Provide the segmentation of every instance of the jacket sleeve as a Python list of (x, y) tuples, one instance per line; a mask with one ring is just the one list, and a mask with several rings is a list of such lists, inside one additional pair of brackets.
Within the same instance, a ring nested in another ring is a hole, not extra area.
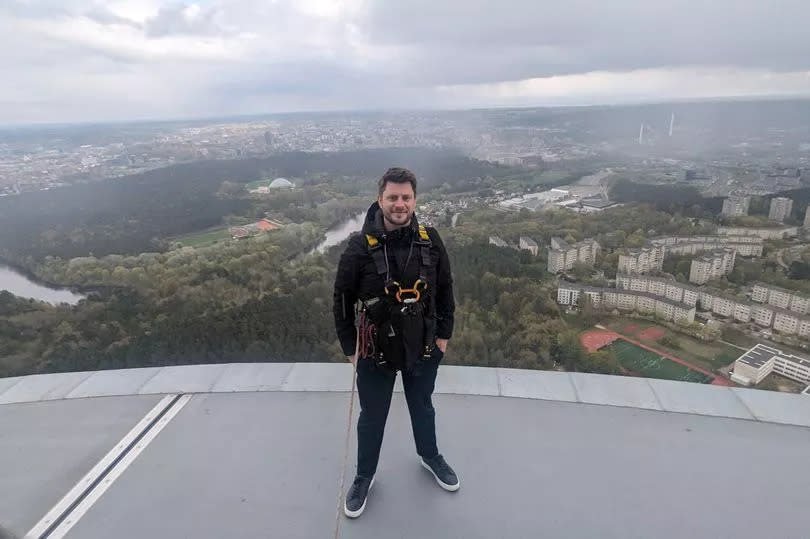
[(356, 335), (354, 307), (357, 297), (357, 287), (358, 277), (357, 273), (358, 263), (358, 251), (356, 238), (352, 237), (339, 262), (335, 280), (333, 299), (333, 309), (336, 331), (344, 355), (353, 356), (356, 349)]
[(453, 282), (449, 258), (445, 247), (439, 235), (437, 230), (434, 229), (434, 241), (438, 246), (440, 255), (437, 267), (436, 324), (436, 337), (443, 339), (451, 339), (453, 331), (455, 304), (453, 290)]

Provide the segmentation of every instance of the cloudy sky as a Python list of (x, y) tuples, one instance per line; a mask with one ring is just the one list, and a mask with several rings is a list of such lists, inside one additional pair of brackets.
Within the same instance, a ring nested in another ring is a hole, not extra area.
[(727, 96), (810, 95), (810, 1), (797, 0), (214, 0), (186, 3), (164, 0), (0, 0), (0, 124), (188, 117), (287, 111), (407, 108), (445, 108), (608, 103)]

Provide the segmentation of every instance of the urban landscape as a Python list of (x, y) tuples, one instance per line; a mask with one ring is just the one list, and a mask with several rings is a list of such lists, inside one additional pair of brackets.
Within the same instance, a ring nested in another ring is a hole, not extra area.
[[(683, 376), (695, 369), (718, 383), (761, 386), (795, 392), (810, 384), (810, 364), (801, 354), (810, 349), (810, 290), (799, 279), (793, 289), (755, 279), (762, 268), (795, 277), (810, 266), (810, 201), (805, 190), (810, 183), (810, 131), (798, 129), (771, 130), (770, 144), (778, 144), (779, 154), (763, 150), (752, 126), (724, 135), (698, 153), (690, 150), (691, 139), (705, 128), (686, 105), (656, 105), (608, 111), (615, 118), (658, 116), (667, 124), (666, 108), (679, 109), (669, 115), (668, 130), (656, 129), (642, 121), (640, 133), (616, 133), (617, 126), (580, 111), (549, 115), (538, 109), (421, 113), (298, 115), (228, 121), (39, 129), (31, 128), (20, 137), (0, 136), (0, 195), (7, 198), (108, 181), (126, 182), (128, 177), (196, 162), (246, 163), (278, 155), (321, 156), (412, 147), (455, 152), (487, 171), (452, 184), (435, 184), (421, 196), (417, 212), (424, 223), (464, 234), (472, 228), (493, 248), (508, 248), (528, 253), (557, 284), (552, 296), (563, 313), (574, 314), (587, 310), (590, 317), (639, 317), (662, 327), (651, 331), (706, 342), (727, 342), (722, 362), (709, 357), (694, 364), (679, 358), (675, 347), (662, 346), (658, 339), (638, 343), (661, 360), (668, 355), (686, 366)], [(692, 195), (692, 206), (673, 210), (671, 220), (684, 220), (686, 233), (667, 235), (652, 229), (627, 233), (601, 229), (598, 239), (570, 231), (565, 238), (550, 230), (539, 237), (521, 233), (505, 239), (474, 227), (479, 214), (541, 222), (558, 213), (601, 219), (640, 203), (654, 203), (660, 189), (679, 189)], [(277, 176), (283, 169), (260, 166), (259, 179), (242, 184), (225, 181), (218, 191), (259, 206), (273, 205), (276, 198), (302, 202), (329, 173), (312, 173), (288, 178)], [(297, 224), (296, 212), (266, 211), (254, 218), (230, 217), (229, 222), (169, 238), (179, 246), (203, 247), (267, 234)], [(591, 329), (582, 333), (582, 344), (587, 351), (612, 350), (615, 341), (632, 339), (634, 322), (625, 335), (595, 324), (612, 337), (598, 337), (599, 347), (587, 345)], [(626, 350), (617, 356), (626, 374), (655, 376), (655, 369), (640, 368)], [(347, 220), (325, 245), (333, 245), (352, 230)], [(774, 353), (767, 361), (750, 360), (759, 345)], [(640, 187), (653, 198), (636, 198)], [(734, 343), (723, 339), (728, 334), (740, 336)], [(738, 112), (758, 105), (740, 103)]]
[(810, 2), (508, 0), (504, 2), (344, 0), (0, 0), (0, 219), (0, 539), (371, 539), (389, 538), (807, 539), (810, 528), (810, 162)]

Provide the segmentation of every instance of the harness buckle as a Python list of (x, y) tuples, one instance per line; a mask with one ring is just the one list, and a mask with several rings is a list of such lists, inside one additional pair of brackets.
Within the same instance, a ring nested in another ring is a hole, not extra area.
[[(417, 278), (412, 288), (403, 289), (399, 283), (395, 282), (397, 289), (396, 293), (394, 294), (397, 301), (401, 303), (415, 303), (420, 301), (422, 293), (427, 289), (427, 282)], [(403, 293), (408, 295), (411, 297), (402, 298)], [(390, 295), (390, 292), (386, 286), (386, 293)]]

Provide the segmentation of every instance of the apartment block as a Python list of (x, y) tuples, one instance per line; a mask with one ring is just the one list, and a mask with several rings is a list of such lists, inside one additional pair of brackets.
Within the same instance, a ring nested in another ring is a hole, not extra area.
[(523, 236), (519, 237), (519, 248), (522, 250), (527, 250), (532, 253), (533, 256), (537, 256), (539, 251), (538, 245), (535, 241), (530, 238)]
[(582, 294), (588, 294), (595, 306), (599, 306), (609, 309), (615, 309), (649, 314), (653, 314), (665, 320), (689, 323), (694, 322), (695, 306), (661, 297), (645, 292), (608, 288), (586, 287), (573, 284), (559, 284), (558, 289), (558, 303), (565, 305), (577, 305)]
[(792, 214), (793, 200), (785, 197), (776, 197), (770, 200), (769, 215), (768, 219), (782, 222)]
[(575, 263), (579, 262), (593, 265), (601, 249), (597, 241), (591, 239), (587, 239), (573, 244), (569, 244), (561, 238), (557, 237), (552, 237), (549, 249), (547, 270), (551, 273), (557, 273), (563, 271), (570, 270)]
[(810, 313), (810, 297), (804, 295), (798, 292), (767, 284), (758, 282), (753, 284), (752, 296), (752, 300), (756, 302), (768, 304), (782, 309), (786, 309), (803, 315)]
[(759, 237), (764, 240), (781, 239), (788, 237), (795, 237), (798, 233), (798, 227), (794, 226), (773, 227), (761, 228), (737, 227), (719, 226), (716, 232), (721, 235), (730, 235), (737, 236), (742, 235)]
[(724, 200), (721, 215), (731, 217), (748, 215), (750, 203), (750, 197), (745, 196), (743, 197), (729, 197)]
[(727, 248), (721, 251), (717, 251), (707, 254), (695, 259), (691, 262), (689, 281), (701, 285), (711, 280), (715, 280), (729, 274), (733, 270), (736, 253), (735, 249)]
[[(810, 318), (802, 313), (792, 311), (766, 302), (771, 299), (772, 287), (758, 282), (754, 287), (753, 302), (710, 287), (698, 287), (662, 277), (631, 274), (617, 274), (613, 304), (606, 300), (605, 306), (629, 310), (638, 307), (638, 301), (633, 298), (634, 294), (646, 294), (691, 307), (699, 306), (703, 310), (742, 322), (753, 322), (762, 327), (770, 327), (784, 334), (797, 335), (804, 338), (810, 338)], [(784, 289), (777, 289), (773, 299), (779, 304), (799, 305), (792, 296), (784, 297)], [(801, 305), (807, 305), (806, 301)]]
[(627, 252), (619, 255), (618, 266), (618, 272), (623, 273), (636, 273), (640, 274), (662, 269), (666, 248), (662, 245), (651, 244), (645, 247), (627, 250)]

